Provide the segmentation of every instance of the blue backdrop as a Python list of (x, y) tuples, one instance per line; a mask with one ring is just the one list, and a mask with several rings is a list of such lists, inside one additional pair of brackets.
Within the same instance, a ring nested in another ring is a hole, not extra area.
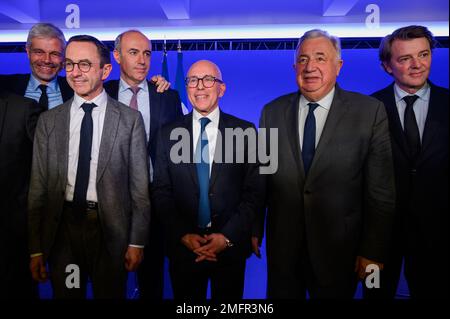
[[(297, 90), (294, 71), (292, 66), (294, 57), (294, 50), (283, 50), (237, 51), (184, 51), (184, 68), (186, 72), (192, 63), (201, 59), (208, 59), (218, 64), (221, 69), (227, 88), (225, 95), (220, 102), (220, 106), (223, 111), (253, 122), (257, 125), (261, 109), (266, 103), (279, 96)], [(344, 63), (338, 82), (342, 88), (367, 94), (371, 93), (387, 85), (392, 81), (390, 76), (383, 71), (378, 61), (378, 49), (347, 49), (342, 52)], [(264, 298), (266, 291), (266, 269), (265, 250), (263, 244), (262, 259), (258, 259), (253, 256), (248, 260), (244, 296), (246, 298)], [(449, 88), (449, 49), (435, 49), (433, 53), (432, 69), (430, 78), (435, 84)], [(28, 61), (25, 53), (1, 53), (0, 58), (0, 73), (4, 74), (13, 73), (29, 73)], [(152, 64), (150, 74), (162, 74), (162, 52), (152, 52)], [(169, 76), (173, 87), (175, 82), (176, 60), (176, 52), (168, 52)], [(129, 282), (129, 295), (133, 296), (135, 284), (134, 274), (131, 274)], [(41, 296), (50, 297), (50, 289), (48, 284), (41, 287)], [(119, 66), (114, 63), (111, 79), (119, 78)], [(172, 297), (170, 286), (166, 283), (165, 292), (165, 297)], [(407, 293), (407, 286), (402, 282), (399, 288), (399, 293)], [(356, 296), (360, 297), (360, 288)]]

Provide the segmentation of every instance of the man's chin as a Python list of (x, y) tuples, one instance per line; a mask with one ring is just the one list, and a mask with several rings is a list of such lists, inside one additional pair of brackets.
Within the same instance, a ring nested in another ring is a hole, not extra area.
[(35, 74), (36, 78), (41, 81), (49, 82), (53, 80), (53, 79), (57, 77), (57, 73), (53, 74)]

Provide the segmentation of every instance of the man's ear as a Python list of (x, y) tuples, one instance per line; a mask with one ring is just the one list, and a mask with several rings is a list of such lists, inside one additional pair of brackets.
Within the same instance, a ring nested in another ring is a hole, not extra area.
[(392, 74), (392, 69), (389, 64), (388, 62), (382, 62), (381, 65), (386, 72), (390, 74)]
[(113, 54), (115, 60), (119, 65), (120, 63), (120, 52), (118, 50), (114, 49)]

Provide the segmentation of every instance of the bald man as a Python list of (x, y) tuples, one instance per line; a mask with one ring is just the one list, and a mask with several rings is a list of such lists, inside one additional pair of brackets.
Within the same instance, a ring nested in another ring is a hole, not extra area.
[[(242, 299), (246, 259), (251, 253), (251, 228), (258, 207), (261, 183), (257, 164), (251, 162), (249, 152), (255, 152), (254, 140), (246, 139), (241, 148), (232, 145), (233, 155), (239, 156), (242, 151), (245, 159), (239, 163), (234, 157), (232, 163), (224, 163), (223, 158), (227, 157), (226, 149), (225, 130), (238, 128), (256, 136), (256, 130), (253, 124), (220, 111), (219, 101), (227, 89), (219, 68), (210, 61), (203, 60), (195, 63), (190, 67), (186, 79), (186, 85), (188, 97), (193, 107), (193, 111), (181, 119), (162, 128), (158, 139), (157, 146), (154, 184), (152, 190), (152, 199), (155, 210), (162, 220), (165, 228), (166, 244), (169, 260), (169, 268), (175, 299), (201, 300), (206, 299), (208, 280), (211, 280), (211, 294), (213, 299)], [(186, 159), (180, 163), (173, 152), (181, 144), (183, 148), (179, 154)], [(173, 133), (182, 132), (178, 140), (171, 140), (169, 136)]]
[[(154, 82), (146, 80), (151, 64), (151, 41), (138, 30), (128, 30), (119, 35), (115, 41), (114, 58), (120, 66), (120, 80), (108, 81), (105, 85), (105, 89), (110, 96), (125, 104), (140, 111), (144, 121), (147, 140), (147, 152), (150, 158), (150, 182), (152, 181), (156, 144), (156, 138), (157, 132), (162, 125), (173, 121), (183, 115), (178, 92), (169, 88), (170, 83), (162, 81), (158, 87)], [(163, 295), (164, 263), (164, 255), (162, 227), (159, 220), (153, 213), (150, 222), (150, 238), (145, 250), (146, 258), (138, 269), (138, 277), (139, 295), (141, 299), (161, 300)]]

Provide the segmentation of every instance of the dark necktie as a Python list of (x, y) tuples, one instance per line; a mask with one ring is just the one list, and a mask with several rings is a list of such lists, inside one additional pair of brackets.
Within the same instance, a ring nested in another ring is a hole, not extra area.
[(48, 99), (47, 90), (48, 86), (43, 84), (42, 84), (37, 87), (42, 91), (40, 98), (39, 99), (39, 104), (43, 110), (48, 110)]
[(210, 118), (204, 117), (200, 119), (201, 128), (196, 150), (196, 165), (199, 187), (199, 197), (198, 220), (198, 226), (205, 229), (210, 222), (210, 214), (209, 191), (209, 150), (208, 139), (205, 131), (206, 125), (210, 122)]
[(85, 113), (81, 125), (80, 134), (79, 155), (73, 201), (77, 206), (84, 207), (86, 206), (86, 198), (89, 181), (91, 153), (93, 133), (93, 128), (92, 109), (97, 106), (92, 103), (85, 103), (81, 106)]
[(406, 103), (406, 107), (404, 115), (404, 130), (407, 141), (409, 148), (412, 161), (415, 160), (420, 152), (421, 147), (420, 136), (418, 127), (414, 111), (413, 106), (418, 97), (417, 95), (410, 95), (403, 98)]
[(309, 109), (306, 119), (304, 129), (303, 141), (302, 152), (302, 157), (304, 166), (305, 176), (307, 175), (311, 165), (314, 156), (315, 150), (316, 123), (314, 114), (314, 110), (320, 105), (316, 103), (308, 103)]

